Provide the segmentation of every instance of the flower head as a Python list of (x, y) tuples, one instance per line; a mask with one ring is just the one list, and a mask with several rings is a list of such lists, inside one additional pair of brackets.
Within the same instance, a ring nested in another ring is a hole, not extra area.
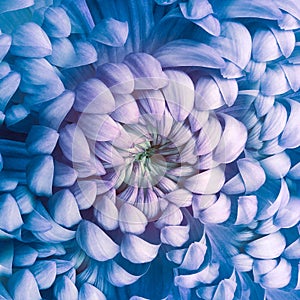
[(300, 6), (296, 2), (232, 0), (142, 1), (66, 1), (23, 1), (5, 1), (0, 4), (0, 163), (0, 298), (17, 299), (278, 299), (299, 297), (299, 209), (300, 149), (299, 59)]

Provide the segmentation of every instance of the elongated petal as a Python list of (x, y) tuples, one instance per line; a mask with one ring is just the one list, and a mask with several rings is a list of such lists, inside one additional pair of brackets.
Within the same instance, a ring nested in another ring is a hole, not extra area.
[(94, 259), (98, 261), (105, 261), (110, 259), (114, 257), (119, 251), (119, 247), (116, 243), (112, 241), (110, 237), (96, 225), (89, 221), (83, 220), (79, 225), (77, 229), (76, 235), (76, 239), (78, 244), (87, 255)]
[(5, 77), (0, 80), (0, 91), (1, 89), (0, 98), (0, 108), (3, 112), (4, 111), (9, 101), (16, 91), (21, 81), (20, 74), (16, 72), (9, 72)]
[(51, 44), (49, 39), (44, 31), (35, 23), (30, 22), (22, 25), (18, 27), (12, 36), (12, 45), (10, 49), (11, 53), (18, 56), (31, 57), (44, 57), (50, 55), (52, 51)]
[(57, 300), (62, 300), (67, 298), (71, 300), (77, 300), (78, 298), (78, 292), (76, 287), (74, 284), (67, 276), (63, 275), (63, 276), (58, 278), (55, 283), (53, 293), (54, 291), (54, 295)]
[(88, 283), (84, 283), (81, 287), (79, 293), (79, 300), (92, 300), (96, 299), (101, 300), (105, 300), (107, 299), (103, 293), (98, 289), (94, 286)]
[(205, 171), (199, 174), (193, 176), (189, 178), (184, 182), (184, 186), (189, 190), (194, 193), (205, 194), (210, 194), (217, 193), (222, 187), (225, 181), (224, 171), (222, 167), (217, 167), (210, 170)]
[(34, 265), (30, 267), (30, 270), (33, 274), (37, 282), (39, 289), (43, 290), (48, 288), (51, 287), (55, 280), (56, 276), (56, 263), (53, 261), (39, 261), (34, 264)]
[(160, 245), (161, 244), (154, 244), (150, 243), (135, 235), (131, 234), (126, 234), (123, 238), (121, 245), (121, 253), (123, 257), (127, 259), (133, 263), (144, 263), (152, 261), (156, 256), (158, 252)]
[(163, 67), (193, 66), (197, 66), (213, 68), (220, 68), (225, 66), (225, 62), (217, 52), (216, 50), (209, 46), (205, 44), (190, 40), (185, 40), (183, 39), (170, 42), (158, 49), (154, 54), (154, 55), (161, 63)]
[(121, 22), (115, 19), (111, 18), (109, 19), (104, 19), (97, 23), (97, 24), (93, 29), (92, 33), (91, 34), (92, 39), (103, 44), (110, 46), (116, 47), (120, 47), (124, 45), (127, 39), (128, 33), (128, 23), (126, 22)]
[(113, 96), (108, 88), (104, 83), (97, 79), (93, 78), (84, 82), (77, 86), (76, 90), (76, 94), (74, 106), (74, 109), (80, 112), (90, 113), (95, 114), (93, 113), (105, 114), (114, 111), (115, 107), (115, 102)]
[(284, 237), (280, 232), (276, 232), (263, 237), (256, 240), (247, 244), (245, 247), (245, 251), (250, 255), (255, 258), (268, 259), (276, 258), (281, 255), (285, 248), (286, 242)]

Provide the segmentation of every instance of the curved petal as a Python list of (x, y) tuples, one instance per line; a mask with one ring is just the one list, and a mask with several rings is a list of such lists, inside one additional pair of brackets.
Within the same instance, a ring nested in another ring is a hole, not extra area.
[(93, 299), (102, 300), (106, 300), (107, 298), (105, 296), (99, 289), (92, 285), (88, 283), (84, 283), (81, 287), (79, 293), (79, 300), (95, 300)]
[(58, 278), (55, 283), (53, 291), (54, 295), (57, 300), (61, 300), (65, 299), (76, 300), (78, 299), (78, 292), (76, 287), (74, 283), (66, 275), (62, 275), (64, 276)]
[(98, 261), (105, 261), (110, 259), (116, 256), (119, 252), (119, 246), (102, 230), (96, 225), (87, 220), (83, 220), (79, 225), (76, 232), (76, 239), (78, 244), (85, 253), (92, 258)]
[(39, 261), (34, 264), (34, 265), (30, 267), (30, 271), (32, 272), (37, 282), (39, 289), (42, 290), (50, 288), (54, 282), (56, 278), (56, 263), (53, 261)]
[(173, 246), (174, 247), (180, 247), (189, 240), (189, 230), (190, 230), (189, 226), (183, 226), (177, 225), (179, 226), (167, 226), (161, 229), (160, 237), (162, 243)]
[(240, 196), (238, 199), (238, 206), (237, 215), (236, 219), (235, 224), (236, 225), (248, 224), (252, 222), (257, 212), (258, 207), (257, 206), (257, 197), (253, 195), (249, 195), (251, 196)]

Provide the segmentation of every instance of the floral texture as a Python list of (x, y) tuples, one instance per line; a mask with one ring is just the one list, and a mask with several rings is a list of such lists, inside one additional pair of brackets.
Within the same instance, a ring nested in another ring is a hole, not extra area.
[(74, 300), (120, 299), (129, 300), (188, 299), (221, 300), (300, 299), (300, 293), (300, 100), (300, 5), (297, 0), (182, 0), (5, 0), (0, 3), (0, 299), (27, 300), (45, 299)]

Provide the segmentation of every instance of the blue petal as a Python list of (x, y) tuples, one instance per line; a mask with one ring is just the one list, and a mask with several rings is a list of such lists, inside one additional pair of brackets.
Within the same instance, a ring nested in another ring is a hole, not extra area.
[(44, 217), (35, 210), (29, 214), (24, 217), (24, 223), (25, 223), (23, 227), (25, 229), (32, 231), (42, 232), (50, 230), (52, 227), (51, 223)]
[(68, 187), (73, 185), (77, 179), (78, 173), (75, 169), (65, 164), (55, 161), (54, 162), (54, 176), (53, 185), (57, 187)]
[(160, 61), (162, 66), (165, 67), (193, 66), (197, 66), (213, 68), (221, 68), (225, 66), (225, 62), (224, 61), (215, 49), (205, 44), (190, 40), (185, 40), (183, 39), (170, 42), (158, 49), (153, 55)]
[(79, 181), (73, 186), (71, 190), (77, 200), (78, 206), (80, 210), (87, 209), (92, 206), (96, 198), (97, 191), (97, 187), (96, 182), (88, 180), (85, 181)]
[(193, 20), (197, 19), (201, 19), (209, 14), (212, 14), (213, 12), (212, 8), (209, 2), (205, 0), (206, 1), (200, 0), (191, 0), (187, 2), (185, 2), (179, 3), (179, 4), (181, 11), (185, 18), (191, 19)]
[(53, 292), (54, 292), (55, 299), (60, 300), (68, 299), (71, 300), (77, 300), (78, 298), (78, 292), (76, 287), (74, 284), (67, 276), (63, 275), (63, 276), (58, 278), (55, 283)]
[(79, 293), (79, 300), (94, 300), (96, 299), (101, 300), (105, 300), (107, 299), (103, 293), (98, 289), (94, 286), (88, 283), (84, 283), (81, 287)]
[(3, 285), (1, 281), (0, 283), (0, 299), (3, 300), (13, 300)]
[(39, 118), (40, 124), (46, 126), (50, 127), (56, 130), (58, 130), (62, 122), (71, 108), (73, 104), (75, 96), (74, 92), (69, 91), (65, 91), (59, 96), (55, 99), (50, 102), (47, 102), (47, 103), (44, 108), (40, 111)]
[(192, 20), (194, 23), (201, 27), (210, 34), (214, 36), (219, 36), (221, 32), (221, 28), (219, 20), (212, 15), (208, 15), (202, 19), (198, 20)]
[(60, 7), (48, 7), (45, 12), (44, 17), (44, 19), (42, 27), (48, 35), (48, 36), (58, 38), (67, 37), (70, 35), (71, 31), (71, 25), (70, 20), (64, 9)]
[(128, 23), (126, 22), (121, 22), (115, 19), (111, 18), (107, 19), (104, 19), (98, 22), (96, 26), (94, 27), (92, 32), (91, 34), (91, 38), (96, 41), (106, 45), (116, 47), (120, 47), (124, 45), (127, 39), (128, 35)]
[(9, 50), (11, 45), (12, 40), (11, 36), (10, 36), (6, 34), (0, 33), (0, 62), (1, 62)]
[(9, 101), (16, 91), (20, 83), (21, 79), (20, 74), (16, 72), (10, 72), (3, 78), (1, 78), (0, 83), (0, 111), (4, 111)]
[(10, 51), (13, 55), (27, 57), (34, 57), (36, 58), (48, 56), (52, 53), (52, 49), (50, 41), (45, 32), (41, 28), (41, 27), (34, 23), (30, 22), (22, 25), (17, 28), (12, 35), (12, 43)]
[(35, 4), (33, 0), (16, 0), (12, 2), (8, 2), (4, 1), (0, 3), (0, 12), (1, 14), (5, 12), (18, 10), (24, 8), (29, 7)]
[(253, 257), (263, 259), (270, 259), (279, 257), (283, 252), (285, 248), (286, 244), (285, 238), (284, 237), (280, 232), (276, 232), (257, 239), (249, 243), (245, 246), (245, 249), (246, 253), (247, 253)]
[(85, 162), (90, 160), (90, 151), (88, 143), (86, 138), (80, 127), (75, 124), (67, 124), (60, 132), (59, 145), (63, 153), (68, 160), (72, 162)]
[(58, 139), (59, 138), (59, 134), (54, 130), (48, 127), (37, 125), (31, 127), (31, 129), (26, 139), (26, 144), (27, 150), (30, 154), (34, 155), (47, 154), (51, 154), (55, 147)]
[(33, 275), (28, 269), (23, 269), (25, 270), (20, 270), (14, 273), (10, 278), (8, 282), (8, 289), (13, 299), (34, 300), (39, 300), (41, 299), (41, 295), (40, 295), (37, 283)]
[(33, 274), (34, 275), (40, 290), (47, 289), (47, 288), (51, 287), (55, 280), (56, 276), (56, 263), (53, 261), (37, 261), (34, 265), (30, 267), (30, 270)]
[(0, 227), (1, 229), (6, 231), (11, 232), (15, 230), (20, 227), (23, 223), (17, 202), (15, 200), (11, 195), (12, 194), (2, 194), (0, 197), (1, 201), (0, 202)]
[(35, 194), (39, 196), (52, 196), (52, 187), (54, 172), (54, 167), (53, 160), (52, 156), (48, 155), (40, 155), (32, 159), (28, 167), (27, 172), (27, 179), (30, 190)]
[(95, 113), (104, 114), (113, 112), (115, 109), (115, 101), (113, 96), (108, 88), (104, 83), (97, 79), (93, 78), (78, 85), (76, 89), (76, 94), (74, 106), (74, 109), (80, 112), (91, 113)]
[(122, 63), (118, 64), (109, 63), (105, 63), (98, 67), (97, 70), (96, 76), (109, 87), (112, 92), (118, 94), (129, 94), (133, 91), (134, 87), (134, 78), (130, 70), (126, 65)]
[(27, 214), (33, 211), (34, 208), (36, 204), (36, 201), (34, 196), (29, 190), (26, 186), (19, 185), (13, 192), (12, 194), (16, 200), (20, 210), (21, 214)]
[(36, 250), (29, 246), (25, 244), (21, 244), (14, 247), (14, 256), (13, 263), (14, 267), (22, 267), (29, 266), (33, 265), (36, 260), (38, 256), (38, 252)]
[[(1, 239), (0, 244), (1, 249), (0, 262), (0, 275), (2, 278), (6, 276), (11, 276), (12, 274), (12, 264), (14, 256), (14, 249), (13, 240), (5, 239)], [(1, 292), (2, 292), (1, 285), (0, 287), (0, 300), (2, 295)]]
[(80, 222), (81, 218), (80, 214), (76, 200), (71, 192), (67, 189), (63, 189), (54, 194), (49, 200), (48, 203), (49, 211), (55, 222), (65, 227), (71, 227), (76, 224)]
[(88, 221), (84, 220), (79, 225), (77, 229), (76, 235), (76, 239), (79, 245), (87, 255), (94, 259), (98, 261), (105, 261), (110, 259), (114, 257), (119, 251), (119, 246), (103, 231), (96, 225)]

